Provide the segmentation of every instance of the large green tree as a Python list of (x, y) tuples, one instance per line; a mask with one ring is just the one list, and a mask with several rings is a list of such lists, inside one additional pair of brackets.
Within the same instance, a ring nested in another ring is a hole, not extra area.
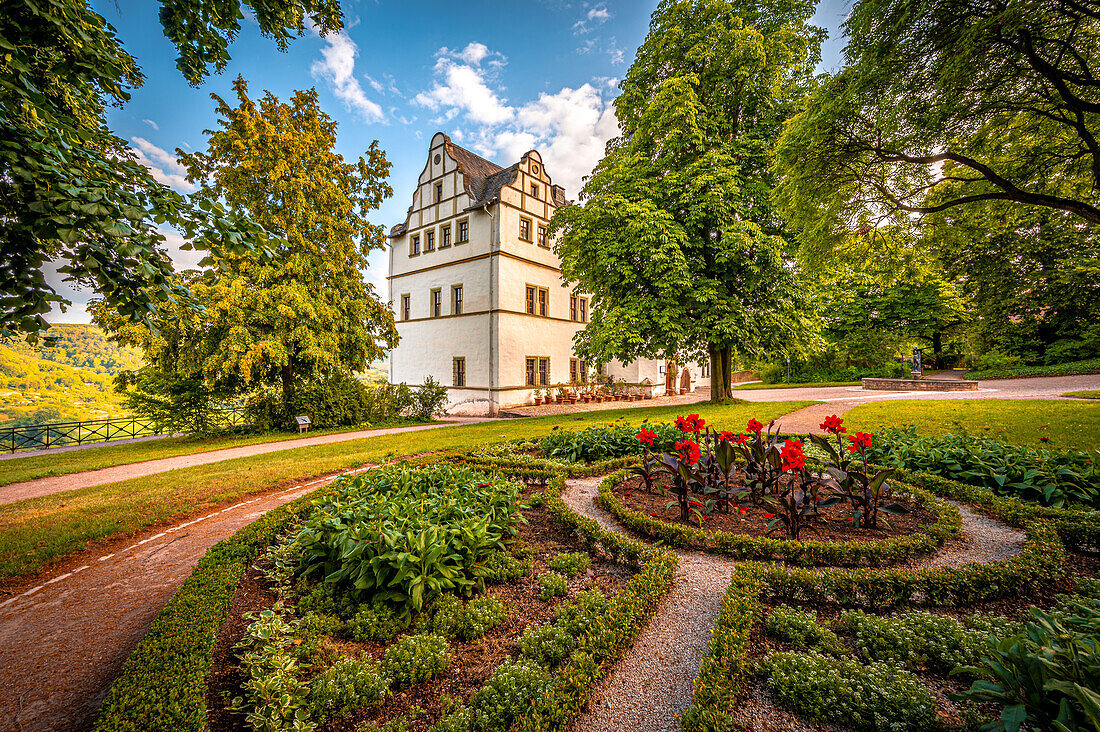
[(730, 367), (735, 359), (795, 348), (806, 339), (801, 297), (783, 228), (770, 203), (772, 149), (782, 124), (810, 85), (824, 31), (808, 24), (815, 7), (809, 0), (664, 0), (652, 16), (650, 30), (623, 82), (615, 106), (623, 134), (613, 141), (581, 191), (581, 204), (558, 209), (554, 219), (563, 276), (593, 296), (593, 318), (577, 338), (577, 350), (598, 361), (660, 356), (711, 360), (712, 400), (730, 397)]
[[(47, 283), (41, 271), (46, 262), (61, 261), (63, 274), (91, 288), (129, 319), (145, 319), (170, 298), (187, 297), (174, 278), (158, 227), (175, 226), (193, 246), (233, 254), (264, 244), (263, 230), (218, 206), (203, 208), (156, 181), (136, 160), (124, 141), (113, 134), (105, 122), (105, 106), (124, 103), (144, 79), (134, 58), (124, 50), (111, 26), (82, 0), (6, 0), (0, 13), (0, 339), (20, 333), (33, 336), (48, 326), (42, 317), (54, 303), (67, 304)], [(179, 66), (189, 81), (197, 84), (211, 67), (220, 71), (228, 58), (228, 42), (237, 34), (243, 6), (251, 6), (261, 33), (274, 37), (280, 48), (311, 21), (322, 34), (341, 28), (339, 0), (162, 0), (161, 18), (167, 35), (181, 51)]]
[(364, 156), (350, 162), (335, 152), (337, 124), (319, 108), (315, 90), (297, 92), (285, 103), (269, 92), (256, 101), (250, 98), (243, 78), (233, 82), (237, 97), (235, 106), (214, 95), (220, 117), (218, 129), (210, 131), (206, 152), (178, 153), (202, 203), (218, 203), (257, 222), (277, 236), (272, 258), (257, 252), (212, 256), (208, 270), (188, 276), (187, 286), (203, 306), (202, 315), (177, 308), (155, 329), (128, 325), (101, 308), (96, 310), (97, 322), (111, 330), (120, 341), (143, 347), (153, 367), (137, 385), (152, 395), (187, 405), (198, 385), (215, 396), (241, 395), (266, 384), (281, 388), (284, 416), (294, 414), (301, 385), (335, 374), (361, 370), (398, 341), (392, 312), (363, 279), (369, 251), (385, 247), (384, 230), (366, 218), (392, 191), (387, 181), (390, 164), (375, 141)]
[(847, 42), (845, 67), (816, 91), (804, 110), (786, 125), (777, 154), (777, 166), (784, 179), (776, 198), (793, 225), (801, 227), (805, 254), (818, 258), (855, 237), (871, 242), (882, 223), (917, 227), (922, 215), (951, 210), (978, 210), (981, 203), (996, 202), (1061, 211), (1092, 228), (1100, 222), (1100, 8), (1095, 1), (1065, 0), (857, 0), (846, 23)]

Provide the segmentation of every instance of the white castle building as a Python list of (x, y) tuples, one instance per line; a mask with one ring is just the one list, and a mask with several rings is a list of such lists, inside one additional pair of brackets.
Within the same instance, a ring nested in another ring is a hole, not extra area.
[[(555, 208), (566, 204), (565, 189), (553, 184), (538, 152), (533, 150), (505, 169), (453, 143), (447, 135), (439, 132), (432, 137), (427, 161), (404, 222), (393, 227), (389, 234), (389, 299), (395, 311), (400, 342), (390, 353), (390, 382), (420, 384), (430, 376), (449, 389), (448, 411), (455, 414), (497, 414), (501, 409), (532, 404), (536, 390), (587, 380), (590, 369), (573, 351), (573, 338), (589, 319), (589, 298), (562, 280), (559, 259), (554, 253), (547, 230)], [(693, 390), (704, 369), (696, 365), (678, 368), (662, 360), (644, 359), (626, 365), (615, 362), (602, 367), (601, 374), (633, 384), (650, 383), (658, 396), (682, 388)]]

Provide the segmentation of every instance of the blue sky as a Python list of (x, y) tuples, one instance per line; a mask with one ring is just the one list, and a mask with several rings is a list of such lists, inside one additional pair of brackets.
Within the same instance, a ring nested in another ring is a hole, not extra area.
[[(174, 158), (174, 149), (205, 149), (203, 130), (215, 125), (213, 94), (232, 100), (231, 80), (242, 74), (254, 99), (268, 89), (285, 100), (297, 89), (317, 87), (323, 109), (339, 123), (338, 151), (350, 159), (359, 156), (375, 138), (393, 165), (390, 180), (395, 192), (370, 219), (388, 226), (401, 221), (426, 156), (426, 144), (436, 130), (444, 130), (457, 142), (503, 165), (510, 164), (531, 147), (541, 151), (551, 176), (573, 196), (617, 127), (611, 105), (617, 86), (645, 35), (656, 0), (613, 2), (551, 0), (446, 2), (442, 1), (344, 0), (345, 31), (322, 38), (313, 32), (296, 39), (284, 54), (246, 18), (226, 70), (193, 89), (175, 69), (175, 48), (163, 35), (157, 16), (159, 4), (148, 0), (92, 0), (92, 7), (116, 28), (124, 47), (136, 58), (147, 79), (124, 107), (111, 109), (107, 120), (115, 133), (128, 141), (157, 178), (185, 193), (190, 191)], [(849, 6), (848, 0), (822, 0), (814, 22), (828, 29), (831, 36), (823, 51), (822, 70), (837, 69), (843, 44), (838, 31)], [(88, 322), (83, 306), (90, 296), (61, 284), (59, 290), (75, 303), (66, 313), (54, 312), (54, 322)], [(367, 278), (385, 296), (385, 257), (375, 251)], [(178, 237), (166, 231), (176, 266), (193, 266), (195, 255), (178, 251)]]

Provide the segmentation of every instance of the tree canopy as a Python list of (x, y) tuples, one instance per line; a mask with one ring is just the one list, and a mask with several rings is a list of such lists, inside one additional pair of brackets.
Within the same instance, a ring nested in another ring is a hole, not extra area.
[(1100, 124), (1100, 10), (1095, 3), (1064, 0), (858, 0), (845, 24), (848, 41), (845, 67), (816, 90), (801, 112), (785, 126), (777, 154), (777, 169), (783, 177), (776, 200), (793, 225), (801, 229), (807, 255), (817, 258), (884, 224), (918, 226), (919, 216), (998, 201), (1065, 212), (1090, 227), (1100, 223)]
[[(156, 181), (105, 123), (105, 106), (124, 103), (144, 79), (134, 58), (123, 49), (112, 27), (81, 0), (10, 0), (0, 15), (0, 338), (22, 333), (33, 337), (47, 326), (42, 316), (56, 303), (67, 304), (47, 283), (41, 269), (48, 261), (62, 261), (61, 273), (91, 288), (128, 319), (148, 318), (163, 303), (189, 295), (172, 276), (172, 266), (163, 248), (162, 226), (176, 227), (194, 247), (236, 255), (265, 244), (265, 232), (253, 223), (208, 201), (204, 208)], [(228, 58), (227, 44), (239, 31), (240, 0), (162, 0), (162, 20), (167, 34), (180, 50), (180, 68), (191, 83), (199, 82), (211, 67), (220, 71)], [(282, 45), (310, 19), (322, 33), (340, 28), (342, 23), (337, 0), (251, 0), (260, 31)]]
[(295, 412), (298, 386), (330, 375), (362, 370), (398, 340), (392, 312), (363, 279), (368, 251), (385, 246), (384, 230), (365, 218), (392, 192), (387, 180), (390, 164), (375, 141), (364, 156), (349, 162), (335, 152), (337, 124), (320, 109), (315, 90), (299, 91), (286, 103), (269, 92), (256, 101), (250, 98), (243, 78), (233, 82), (237, 97), (235, 106), (214, 94), (220, 117), (218, 130), (208, 130), (208, 150), (189, 154), (177, 151), (202, 202), (218, 202), (234, 213), (249, 217), (277, 236), (271, 258), (254, 251), (212, 256), (208, 270), (187, 274), (185, 283), (203, 307), (202, 314), (178, 306), (157, 321), (155, 329), (128, 323), (105, 308), (96, 308), (96, 319), (123, 342), (143, 347), (152, 366), (136, 380), (138, 391), (160, 398), (192, 400), (197, 392), (223, 398), (245, 394), (263, 385), (278, 385), (286, 414)]
[(712, 365), (712, 399), (728, 397), (731, 358), (798, 348), (806, 339), (802, 292), (797, 283), (783, 227), (770, 202), (772, 149), (782, 124), (812, 81), (823, 31), (808, 24), (815, 7), (807, 0), (664, 0), (652, 16), (650, 30), (623, 82), (615, 107), (622, 130), (583, 187), (580, 204), (559, 209), (553, 219), (564, 278), (593, 296), (592, 320), (578, 336), (577, 351), (599, 362), (640, 357), (710, 358)]

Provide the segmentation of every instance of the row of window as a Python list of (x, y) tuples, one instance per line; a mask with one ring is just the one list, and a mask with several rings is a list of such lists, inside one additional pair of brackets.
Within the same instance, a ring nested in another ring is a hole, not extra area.
[[(525, 300), (525, 310), (527, 314), (545, 317), (549, 316), (549, 288), (532, 285), (526, 285)], [(588, 298), (570, 294), (570, 321), (588, 323)]]
[[(532, 231), (533, 223), (531, 219), (521, 217), (519, 223), (519, 239), (526, 242), (532, 242)], [(537, 227), (537, 243), (540, 247), (549, 248), (548, 230), (545, 225), (539, 224)]]
[[(442, 288), (434, 288), (430, 291), (429, 310), (430, 317), (439, 317), (443, 315)], [(451, 296), (450, 301), (451, 315), (460, 315), (463, 311), (463, 286), (459, 284), (451, 287)], [(402, 294), (401, 299), (401, 320), (406, 321), (411, 319), (411, 294)]]
[[(449, 223), (439, 227), (438, 249), (444, 249), (452, 246), (452, 227)], [(430, 229), (423, 232), (423, 252), (428, 253), (436, 250), (436, 229)], [(453, 243), (462, 244), (469, 241), (469, 221), (465, 219), (457, 222), (457, 237)], [(416, 256), (421, 254), (421, 233), (410, 236), (410, 256)]]
[[(527, 356), (525, 360), (526, 372), (526, 385), (534, 387), (550, 385), (550, 357)], [(588, 379), (587, 363), (584, 359), (570, 358), (570, 383), (587, 383)], [(454, 387), (466, 387), (466, 368), (465, 357), (453, 357), (452, 383)]]

